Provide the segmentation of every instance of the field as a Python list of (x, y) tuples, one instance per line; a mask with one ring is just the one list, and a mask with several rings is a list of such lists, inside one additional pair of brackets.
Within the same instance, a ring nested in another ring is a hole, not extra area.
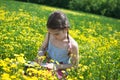
[(80, 58), (79, 65), (77, 70), (73, 68), (68, 70), (69, 75), (67, 76), (67, 80), (120, 80), (120, 20), (91, 14), (80, 12), (73, 11), (57, 8), (50, 7), (36, 4), (19, 2), (6, 0), (0, 0), (0, 80), (13, 80), (11, 79), (18, 80), (44, 80), (48, 79), (51, 80), (55, 79), (56, 80), (56, 76), (52, 77), (52, 75), (45, 75), (49, 73), (49, 71), (42, 69), (44, 70), (39, 70), (29, 69), (36, 75), (32, 75), (32, 73), (29, 73), (29, 76), (23, 75), (24, 68), (24, 64), (28, 61), (32, 60), (36, 57), (38, 49), (42, 43), (44, 39), (44, 37), (47, 31), (46, 28), (46, 22), (49, 15), (52, 11), (58, 10), (58, 9), (63, 11), (68, 17), (71, 25), (70, 31), (70, 35), (78, 42), (79, 46), (79, 52)]

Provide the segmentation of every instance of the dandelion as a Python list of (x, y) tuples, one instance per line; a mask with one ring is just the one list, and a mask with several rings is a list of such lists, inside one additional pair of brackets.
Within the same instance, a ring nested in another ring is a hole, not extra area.
[(81, 67), (82, 65), (83, 64), (78, 64), (78, 67)]
[(10, 75), (6, 73), (4, 73), (0, 76), (2, 76), (1, 80), (11, 80), (10, 77)]
[(71, 69), (67, 69), (67, 71), (71, 71)]
[(23, 11), (23, 9), (19, 9), (19, 11)]
[(69, 78), (66, 80), (73, 80), (75, 79)]
[(13, 75), (12, 74), (11, 79), (16, 79), (16, 77), (17, 76)]
[(11, 68), (17, 68), (17, 65), (13, 63), (12, 65), (11, 63)]
[(4, 20), (5, 18), (5, 16), (6, 12), (4, 10), (0, 9), (0, 17), (1, 15), (0, 20)]
[(111, 31), (112, 31), (112, 27), (108, 27), (108, 30)]
[(83, 80), (84, 78), (84, 77), (80, 75), (79, 78)]
[(23, 56), (25, 56), (23, 54), (17, 55), (19, 54), (14, 54), (14, 56), (16, 56), (17, 61), (20, 63), (25, 63), (25, 60)]
[(19, 69), (18, 72), (18, 73), (23, 74), (24, 73), (23, 69)]
[(5, 71), (9, 73), (10, 71), (11, 73), (10, 67), (6, 66), (8, 67), (5, 67), (1, 68)]
[(87, 66), (83, 66), (82, 68), (82, 72), (86, 71), (88, 68)]

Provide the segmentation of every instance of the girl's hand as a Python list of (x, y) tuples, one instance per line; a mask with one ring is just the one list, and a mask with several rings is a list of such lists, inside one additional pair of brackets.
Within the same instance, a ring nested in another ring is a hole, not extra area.
[(38, 51), (38, 55), (36, 56), (44, 56), (44, 51)]
[(53, 69), (52, 70), (54, 69), (54, 64), (52, 63), (46, 63), (46, 67), (49, 69)]
[(52, 70), (56, 70), (56, 65), (53, 63), (47, 63), (43, 64), (42, 62), (41, 66), (45, 67)]
[(38, 51), (37, 58), (36, 56), (35, 62), (38, 62), (36, 63), (41, 64), (43, 60), (44, 52), (45, 51)]

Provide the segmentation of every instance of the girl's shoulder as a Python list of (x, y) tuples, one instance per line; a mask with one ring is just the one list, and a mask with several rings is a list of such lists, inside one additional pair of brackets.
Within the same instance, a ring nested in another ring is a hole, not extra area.
[(73, 49), (78, 50), (78, 45), (77, 41), (75, 41), (70, 35), (70, 42), (72, 50), (75, 50)]

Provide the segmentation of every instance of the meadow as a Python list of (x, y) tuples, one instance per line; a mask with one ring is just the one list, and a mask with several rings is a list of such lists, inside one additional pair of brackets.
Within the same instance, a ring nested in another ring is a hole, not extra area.
[[(46, 74), (50, 73), (50, 72), (44, 69), (39, 70), (33, 69), (32, 68), (27, 71), (30, 71), (29, 76), (23, 75), (24, 69), (24, 63), (25, 65), (27, 61), (33, 61), (37, 54), (37, 52), (43, 41), (46, 33), (47, 32), (46, 27), (46, 22), (49, 15), (52, 11), (59, 10), (63, 11), (68, 17), (71, 25), (70, 31), (70, 35), (78, 42), (79, 46), (79, 51), (80, 59), (79, 63), (78, 68), (77, 70), (73, 68), (67, 70), (69, 74), (67, 77), (67, 80), (120, 80), (120, 20), (91, 14), (80, 12), (73, 11), (57, 8), (56, 8), (40, 5), (30, 3), (26, 3), (14, 1), (4, 0), (0, 0), (0, 80), (13, 80), (11, 79), (18, 80), (47, 80), (45, 79), (51, 80), (55, 80), (58, 78), (52, 76), (51, 74), (47, 75)], [(36, 75), (31, 75), (34, 73)]]

